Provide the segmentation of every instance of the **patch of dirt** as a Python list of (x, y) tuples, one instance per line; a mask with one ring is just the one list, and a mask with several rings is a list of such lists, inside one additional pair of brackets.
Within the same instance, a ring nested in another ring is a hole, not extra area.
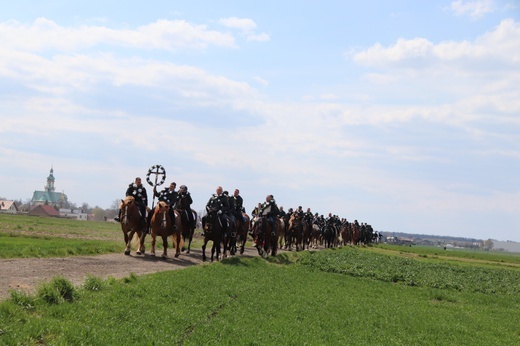
[[(11, 290), (22, 290), (28, 293), (34, 293), (36, 288), (42, 283), (50, 281), (54, 276), (61, 276), (67, 279), (76, 286), (83, 284), (88, 275), (104, 278), (112, 277), (119, 279), (128, 276), (132, 273), (139, 275), (163, 271), (180, 269), (195, 265), (203, 264), (201, 249), (192, 249), (190, 254), (183, 253), (177, 258), (173, 258), (173, 249), (168, 251), (168, 259), (161, 258), (162, 251), (156, 251), (156, 257), (152, 257), (148, 252), (144, 255), (136, 255), (134, 251), (130, 256), (126, 256), (122, 253), (118, 254), (109, 254), (94, 256), (79, 256), (59, 258), (40, 258), (6, 259), (0, 260), (0, 301), (9, 298)], [(246, 248), (244, 254), (239, 256), (258, 256), (257, 250), (253, 248)], [(210, 247), (205, 251), (209, 262)]]

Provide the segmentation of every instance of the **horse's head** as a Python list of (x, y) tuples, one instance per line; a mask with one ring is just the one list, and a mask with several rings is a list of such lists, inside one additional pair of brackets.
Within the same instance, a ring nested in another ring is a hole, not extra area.
[(208, 233), (212, 231), (218, 221), (217, 209), (215, 208), (208, 208), (207, 210), (206, 221), (204, 225), (204, 231)]
[(155, 208), (155, 213), (159, 213), (168, 212), (170, 206), (169, 205), (169, 204), (163, 201), (159, 201)]
[(121, 201), (121, 207), (129, 205), (135, 202), (135, 198), (132, 196), (126, 196), (124, 200), (123, 198)]

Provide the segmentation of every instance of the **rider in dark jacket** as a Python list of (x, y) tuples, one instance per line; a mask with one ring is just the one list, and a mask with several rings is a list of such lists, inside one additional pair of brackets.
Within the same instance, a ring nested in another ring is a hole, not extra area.
[(269, 195), (267, 196), (266, 197), (266, 202), (263, 203), (261, 211), (261, 216), (263, 216), (267, 217), (268, 221), (271, 225), (272, 232), (273, 231), (275, 230), (275, 217), (279, 214), (279, 210), (277, 205), (274, 199), (273, 195)]
[[(126, 191), (125, 196), (130, 196), (134, 197), (134, 199), (139, 209), (144, 224), (146, 224), (146, 210), (148, 201), (147, 198), (147, 193), (145, 188), (142, 184), (140, 177), (136, 177), (134, 183), (130, 183)], [(121, 212), (119, 209), (118, 215), (119, 216), (113, 219), (120, 222)]]
[[(168, 204), (170, 207), (168, 212), (172, 221), (172, 228), (176, 231), (175, 219), (175, 215), (174, 210), (177, 200), (178, 193), (175, 190), (176, 186), (176, 182), (171, 182), (168, 188), (165, 188), (159, 192), (157, 192), (155, 185), (153, 191), (155, 197), (158, 197), (158, 201), (162, 201)], [(152, 216), (154, 211), (152, 210)]]
[(181, 185), (177, 196), (177, 200), (176, 207), (181, 213), (185, 213), (188, 219), (188, 223), (194, 227), (196, 226), (193, 214), (191, 210), (191, 205), (193, 202), (192, 198), (188, 190), (187, 186), (183, 185)]

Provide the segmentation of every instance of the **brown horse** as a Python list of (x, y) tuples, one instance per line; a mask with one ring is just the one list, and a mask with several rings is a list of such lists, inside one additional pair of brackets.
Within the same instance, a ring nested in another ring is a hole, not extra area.
[(312, 223), (309, 221), (305, 219), (304, 219), (302, 223), (303, 223), (303, 237), (302, 235), (303, 250), (307, 249), (305, 248), (309, 249), (310, 244), (312, 235)]
[(151, 255), (155, 256), (156, 237), (159, 236), (163, 239), (163, 252), (162, 257), (167, 259), (167, 252), (168, 244), (167, 237), (172, 236), (173, 245), (176, 250), (175, 257), (179, 256), (182, 244), (181, 231), (181, 224), (180, 215), (174, 210), (176, 230), (174, 230), (171, 218), (169, 212), (170, 206), (163, 201), (159, 201), (156, 207), (150, 223), (151, 229), (151, 235), (152, 239), (151, 244), (152, 248)]
[(202, 251), (203, 261), (207, 261), (206, 252), (205, 254), (207, 243), (212, 240), (211, 258), (212, 263), (213, 262), (215, 253), (217, 262), (220, 256), (221, 248), (222, 236), (224, 230), (219, 217), (216, 210), (210, 210), (203, 220), (204, 240), (202, 247)]
[[(176, 209), (180, 215), (181, 221), (182, 235), (185, 245), (187, 241), (187, 248), (183, 247), (182, 251), (186, 250), (186, 253), (189, 254), (190, 252), (191, 244), (196, 226), (197, 215), (196, 211), (192, 209), (186, 210)], [(188, 217), (188, 212), (191, 212), (193, 217), (193, 221), (192, 223)]]
[(275, 224), (273, 229), (267, 217), (264, 216), (257, 219), (254, 225), (254, 230), (255, 242), (258, 252), (262, 257), (266, 257), (270, 252), (272, 256), (276, 256), (278, 248), (278, 235), (281, 226), (280, 219), (276, 217), (274, 217)]
[(341, 239), (342, 240), (341, 243), (343, 245), (352, 244), (352, 230), (349, 222), (344, 222), (346, 223), (342, 224), (340, 231)]
[(302, 249), (303, 233), (303, 220), (299, 217), (297, 213), (293, 213), (290, 218), (288, 227), (287, 232), (287, 249), (292, 251), (292, 245), (295, 243), (296, 251), (300, 251)]
[[(143, 221), (139, 209), (133, 196), (128, 196), (123, 200), (121, 200), (120, 208), (121, 210), (121, 216), (120, 220), (121, 228), (124, 234), (124, 239), (126, 248), (124, 254), (126, 255), (130, 255), (132, 242), (140, 244), (136, 252), (139, 255), (145, 252), (144, 239), (145, 238), (147, 225)], [(134, 236), (137, 236), (137, 240), (134, 240)]]

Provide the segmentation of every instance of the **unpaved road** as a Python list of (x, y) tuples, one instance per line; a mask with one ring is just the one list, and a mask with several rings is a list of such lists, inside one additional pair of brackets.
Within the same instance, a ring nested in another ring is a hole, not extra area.
[[(110, 254), (94, 256), (80, 256), (60, 258), (42, 258), (6, 259), (0, 260), (0, 301), (7, 299), (10, 295), (10, 290), (22, 290), (28, 293), (33, 293), (39, 284), (50, 281), (54, 276), (62, 276), (75, 285), (80, 285), (84, 283), (86, 277), (90, 275), (103, 278), (113, 277), (119, 279), (128, 276), (132, 273), (139, 275), (169, 270), (174, 270), (204, 263), (202, 259), (202, 251), (198, 249), (192, 249), (190, 254), (183, 253), (177, 258), (173, 258), (173, 250), (168, 250), (168, 259), (161, 259), (162, 251), (156, 251), (157, 256), (153, 257), (148, 254), (137, 256), (134, 251), (129, 257), (122, 254)], [(259, 256), (255, 248), (246, 248), (244, 254), (239, 256)], [(206, 249), (206, 255), (210, 256), (210, 249)]]

